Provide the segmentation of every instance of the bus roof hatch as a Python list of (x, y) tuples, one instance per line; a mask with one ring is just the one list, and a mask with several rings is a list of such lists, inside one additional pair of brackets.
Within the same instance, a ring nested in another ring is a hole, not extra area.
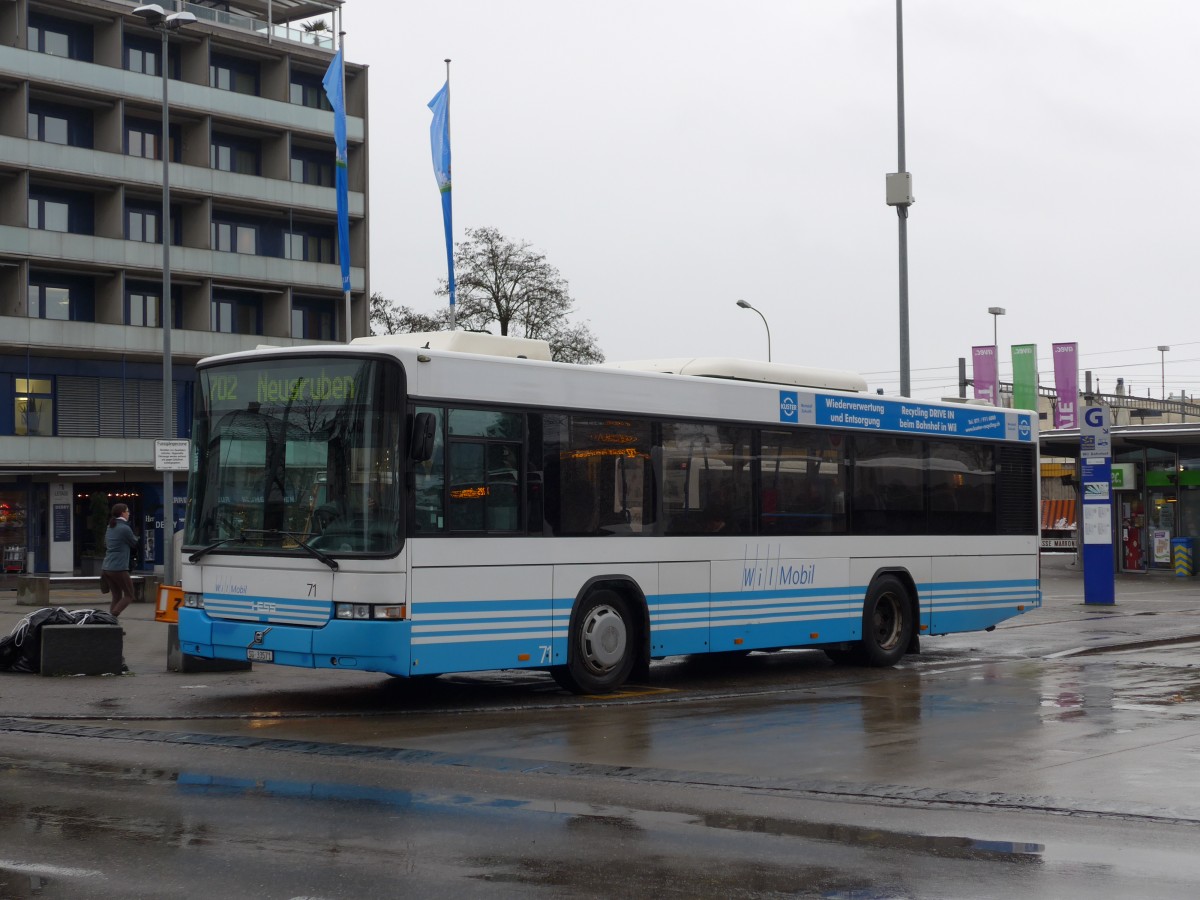
[(547, 341), (464, 331), (439, 331), (396, 334), (354, 338), (350, 343), (358, 345), (395, 346), (449, 351), (479, 355), (551, 361), (550, 345)]
[(860, 392), (868, 390), (866, 380), (857, 373), (835, 370), (724, 357), (704, 357), (643, 360), (607, 364), (614, 367), (634, 370), (748, 381), (783, 385)]

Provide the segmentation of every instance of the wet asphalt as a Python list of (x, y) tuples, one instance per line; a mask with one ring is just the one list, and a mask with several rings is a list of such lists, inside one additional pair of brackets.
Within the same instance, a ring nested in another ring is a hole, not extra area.
[[(1070, 556), (1043, 560), (1044, 605), (987, 632), (929, 638), (895, 669), (866, 671), (833, 666), (818, 652), (755, 654), (730, 668), (697, 657), (654, 664), (647, 682), (603, 698), (576, 698), (561, 691), (542, 672), (491, 673), (412, 682), (364, 673), (330, 673), (264, 666), (237, 672), (171, 672), (167, 666), (167, 626), (154, 621), (152, 604), (135, 604), (122, 617), (126, 675), (74, 677), (0, 674), (0, 753), (8, 780), (0, 821), (0, 897), (112, 897), (225, 895), (266, 897), (515, 896), (978, 897), (1194, 896), (1200, 865), (1192, 850), (1200, 809), (1200, 580), (1159, 574), (1117, 576), (1115, 605), (1089, 605)], [(0, 634), (35, 609), (0, 591)], [(53, 599), (71, 609), (100, 606), (101, 596), (63, 591)]]

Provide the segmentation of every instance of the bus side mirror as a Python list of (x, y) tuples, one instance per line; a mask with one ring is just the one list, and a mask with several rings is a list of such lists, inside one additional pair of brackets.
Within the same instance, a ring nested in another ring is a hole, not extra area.
[(409, 459), (418, 462), (428, 461), (432, 458), (437, 425), (436, 417), (430, 412), (421, 412), (414, 416), (409, 446)]

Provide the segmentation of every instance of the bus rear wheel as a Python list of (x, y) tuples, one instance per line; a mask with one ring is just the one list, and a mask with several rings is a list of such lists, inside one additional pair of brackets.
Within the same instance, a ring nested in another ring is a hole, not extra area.
[(587, 596), (573, 617), (568, 636), (567, 665), (553, 668), (551, 673), (557, 683), (569, 691), (582, 694), (611, 692), (622, 685), (630, 675), (636, 660), (637, 632), (629, 605), (623, 597), (611, 590), (599, 590)]
[(883, 576), (876, 580), (869, 591), (864, 605), (862, 630), (862, 639), (858, 649), (858, 661), (863, 665), (873, 667), (886, 667), (895, 665), (904, 655), (912, 639), (915, 626), (912, 601), (908, 590), (899, 578), (892, 576)]

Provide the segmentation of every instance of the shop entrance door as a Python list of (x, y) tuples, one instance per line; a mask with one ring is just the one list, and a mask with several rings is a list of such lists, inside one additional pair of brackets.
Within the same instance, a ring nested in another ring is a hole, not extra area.
[(1149, 567), (1156, 569), (1172, 569), (1171, 540), (1175, 535), (1176, 489), (1172, 487), (1152, 487), (1147, 491), (1148, 536), (1150, 544)]
[(1123, 572), (1142, 572), (1146, 569), (1149, 556), (1147, 544), (1145, 509), (1140, 493), (1129, 491), (1123, 491), (1116, 494), (1120, 518), (1119, 527), (1119, 569)]
[(136, 534), (140, 534), (141, 495), (125, 485), (77, 484), (75, 494), (75, 568), (84, 575), (99, 575), (105, 554), (105, 538), (111, 507), (117, 502), (124, 502), (131, 510), (130, 522)]

